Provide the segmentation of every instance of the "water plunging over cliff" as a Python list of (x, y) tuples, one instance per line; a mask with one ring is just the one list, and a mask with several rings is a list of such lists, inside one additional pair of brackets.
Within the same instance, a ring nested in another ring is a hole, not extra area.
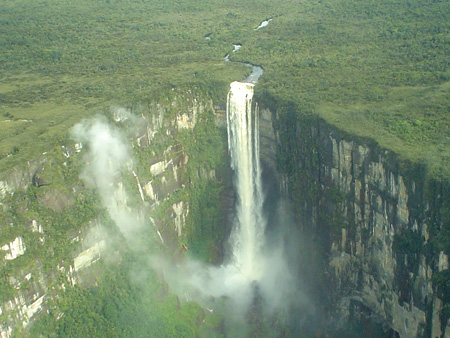
[(261, 180), (261, 169), (259, 159), (259, 132), (257, 109), (252, 103), (254, 84), (250, 83), (233, 82), (228, 95), (227, 112), (228, 145), (231, 156), (231, 167), (235, 172), (234, 183), (237, 195), (237, 204), (236, 209), (237, 217), (231, 237), (231, 242), (233, 249), (233, 263), (244, 280), (250, 281), (259, 279), (261, 272), (261, 251), (264, 239), (265, 220), (262, 214), (263, 198)]

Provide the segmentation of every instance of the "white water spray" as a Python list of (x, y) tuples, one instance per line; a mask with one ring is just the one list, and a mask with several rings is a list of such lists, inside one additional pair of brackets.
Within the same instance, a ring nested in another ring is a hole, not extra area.
[[(253, 296), (253, 281), (260, 282), (266, 276), (265, 256), (263, 251), (264, 241), (265, 221), (262, 210), (263, 204), (263, 198), (261, 178), (261, 168), (259, 158), (259, 129), (257, 109), (252, 101), (254, 89), (254, 84), (245, 82), (232, 82), (227, 103), (227, 115), (228, 145), (231, 156), (231, 166), (235, 173), (234, 178), (234, 184), (237, 195), (236, 210), (236, 217), (230, 239), (232, 254), (228, 263), (220, 266), (206, 266), (191, 260), (186, 260), (183, 265), (173, 271), (168, 270), (169, 265), (153, 261), (156, 267), (165, 269), (165, 276), (174, 291), (180, 294), (184, 294), (186, 289), (183, 285), (189, 285), (198, 290), (200, 294), (216, 297), (226, 296), (231, 298), (234, 303), (235, 308), (245, 312), (250, 303)], [(198, 301), (204, 303), (201, 296)]]
[(180, 266), (174, 266), (159, 257), (151, 259), (151, 263), (157, 270), (161, 270), (172, 291), (183, 297), (187, 295), (207, 307), (214, 308), (215, 304), (210, 298), (228, 297), (232, 309), (230, 315), (243, 319), (257, 292), (267, 303), (264, 310), (269, 312), (283, 307), (292, 300), (293, 285), (290, 273), (283, 255), (282, 240), (271, 240), (270, 247), (266, 246), (265, 233), (267, 221), (263, 212), (264, 199), (261, 176), (262, 172), (259, 155), (259, 118), (257, 106), (253, 103), (254, 83), (248, 82), (233, 82), (230, 86), (227, 103), (227, 117), (228, 145), (231, 157), (231, 166), (234, 172), (233, 182), (237, 196), (236, 205), (236, 216), (230, 238), (231, 256), (227, 263), (220, 266), (209, 266), (187, 258)]
[(232, 264), (237, 270), (243, 281), (259, 280), (262, 272), (261, 259), (261, 251), (263, 247), (264, 240), (265, 220), (262, 213), (263, 201), (261, 178), (261, 170), (259, 158), (259, 130), (257, 108), (252, 102), (254, 87), (253, 83), (232, 82), (228, 96), (227, 111), (228, 145), (231, 156), (231, 166), (235, 173), (234, 183), (237, 194), (237, 221), (234, 225), (231, 237), (231, 242), (233, 249), (233, 257)]

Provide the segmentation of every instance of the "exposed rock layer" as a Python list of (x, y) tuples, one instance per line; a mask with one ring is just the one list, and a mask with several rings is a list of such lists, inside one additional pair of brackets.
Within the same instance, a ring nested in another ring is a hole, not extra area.
[[(159, 239), (167, 246), (172, 242), (178, 245), (177, 236), (183, 236), (187, 217), (189, 213), (189, 202), (170, 197), (173, 193), (187, 186), (185, 171), (189, 158), (183, 148), (174, 141), (180, 130), (191, 132), (196, 125), (199, 116), (207, 110), (213, 111), (212, 101), (207, 100), (201, 101), (189, 92), (174, 97), (171, 102), (164, 104), (152, 104), (145, 108), (140, 107), (140, 112), (133, 114), (125, 108), (112, 108), (111, 112), (113, 120), (130, 134), (131, 145), (138, 153), (145, 154), (144, 166), (135, 171), (130, 169), (126, 176), (127, 183), (120, 181), (111, 183), (117, 186), (123, 197), (120, 203), (127, 207), (127, 195), (137, 195), (147, 210), (153, 210), (170, 199), (170, 203), (162, 219), (150, 217), (151, 226), (155, 227)], [(14, 273), (7, 273), (7, 287), (13, 289), (11, 297), (7, 300), (0, 303), (0, 337), (7, 338), (13, 334), (15, 328), (26, 327), (44, 310), (49, 301), (58, 297), (58, 293), (63, 292), (66, 288), (82, 282), (83, 278), (89, 274), (90, 266), (103, 257), (108, 247), (105, 236), (99, 228), (99, 221), (94, 219), (87, 225), (80, 225), (80, 229), (67, 237), (67, 243), (74, 243), (76, 248), (71, 257), (61, 257), (59, 265), (45, 271), (39, 258), (29, 265), (32, 269), (21, 269), (19, 264), (15, 266)], [(17, 192), (23, 194), (32, 185), (40, 189), (45, 185), (47, 190), (39, 200), (40, 204), (57, 212), (64, 212), (73, 205), (73, 197), (61, 198), (62, 194), (54, 187), (54, 182), (46, 177), (46, 172), (71, 165), (69, 161), (76, 156), (84, 156), (83, 145), (79, 143), (70, 145), (63, 145), (62, 148), (42, 155), (37, 159), (0, 175), (0, 208), (14, 208), (12, 196)], [(46, 226), (37, 214), (37, 219), (30, 219), (29, 224), (21, 224), (27, 233), (39, 233), (39, 236), (20, 236), (0, 242), (0, 260), (1, 268), (7, 270), (20, 255), (29, 260), (27, 247), (37, 245), (44, 250), (54, 250), (46, 246)], [(205, 180), (216, 179), (215, 171), (201, 167), (198, 171), (197, 178)], [(7, 224), (0, 223), (3, 229), (18, 227), (15, 223)], [(78, 183), (73, 189), (74, 196), (82, 188)], [(59, 203), (56, 207), (52, 200), (56, 195)], [(20, 212), (27, 216), (27, 209), (23, 208)]]
[[(388, 332), (404, 337), (446, 337), (450, 328), (443, 310), (442, 292), (433, 282), (433, 276), (448, 269), (448, 243), (439, 238), (448, 226), (448, 219), (444, 216), (450, 203), (447, 183), (426, 177), (426, 169), (417, 164), (412, 164), (385, 150), (381, 149), (370, 140), (360, 139), (342, 133), (321, 120), (310, 116), (298, 117), (290, 112), (272, 114), (273, 132), (266, 123), (261, 123), (262, 159), (280, 173), (279, 188), (291, 201), (296, 212), (298, 225), (315, 242), (325, 264), (314, 272), (321, 279), (323, 302), (328, 304), (334, 327), (345, 327), (351, 317), (378, 323)], [(269, 111), (263, 109), (263, 121), (268, 121)], [(273, 159), (276, 146), (276, 168)]]

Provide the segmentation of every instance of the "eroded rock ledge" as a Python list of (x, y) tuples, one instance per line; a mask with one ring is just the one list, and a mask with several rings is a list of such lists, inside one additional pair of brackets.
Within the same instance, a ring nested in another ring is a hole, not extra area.
[[(450, 337), (450, 325), (443, 309), (442, 289), (435, 281), (435, 276), (444, 271), (448, 271), (448, 238), (443, 238), (442, 234), (449, 223), (447, 215), (450, 203), (449, 184), (427, 177), (425, 168), (419, 164), (413, 164), (401, 159), (397, 155), (382, 149), (370, 140), (359, 139), (343, 133), (319, 119), (310, 115), (300, 116), (276, 112), (271, 114), (273, 132), (263, 122), (261, 130), (263, 160), (273, 166), (273, 150), (276, 146), (277, 170), (281, 176), (279, 181), (280, 189), (291, 201), (296, 211), (298, 226), (317, 243), (317, 249), (326, 263), (315, 274), (319, 280), (319, 287), (324, 296), (321, 301), (328, 304), (327, 312), (331, 314), (333, 326), (343, 328), (351, 317), (376, 322), (388, 332), (404, 337)], [(264, 120), (268, 120), (269, 110), (263, 109)]]

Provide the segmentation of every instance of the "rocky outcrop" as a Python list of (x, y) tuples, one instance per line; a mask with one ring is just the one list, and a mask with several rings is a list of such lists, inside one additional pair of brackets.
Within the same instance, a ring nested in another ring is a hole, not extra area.
[(27, 162), (26, 165), (14, 168), (7, 173), (0, 174), (0, 201), (9, 195), (20, 189), (25, 189), (29, 184), (33, 182), (35, 177), (42, 169), (46, 159), (45, 153), (35, 160)]
[[(33, 257), (39, 250), (59, 251), (49, 247), (47, 235), (49, 228), (39, 214), (28, 215), (27, 207), (30, 203), (25, 192), (30, 186), (46, 190), (36, 198), (38, 203), (54, 213), (55, 217), (73, 207), (76, 195), (85, 188), (77, 181), (79, 173), (75, 174), (75, 182), (61, 182), (70, 187), (66, 196), (46, 172), (50, 170), (58, 172), (83, 158), (85, 151), (82, 143), (64, 145), (60, 148), (44, 154), (37, 159), (0, 176), (0, 201), (5, 209), (16, 208), (14, 195), (20, 195), (22, 219), (29, 219), (29, 225), (21, 225), (26, 233), (0, 241), (0, 271), (5, 273), (5, 283), (0, 282), (0, 287), (8, 292), (3, 294), (0, 303), (0, 337), (6, 338), (11, 336), (15, 328), (25, 328), (34, 320), (35, 315), (45, 310), (50, 300), (54, 300), (67, 288), (89, 279), (90, 267), (107, 254), (108, 242), (100, 220), (94, 218), (87, 224), (80, 224), (76, 230), (69, 232), (61, 245), (76, 247), (68, 256), (58, 257), (60, 262), (53, 267), (43, 267), (45, 262)], [(179, 246), (177, 237), (184, 235), (185, 224), (190, 211), (186, 194), (179, 193), (175, 198), (173, 193), (185, 189), (188, 184), (185, 173), (190, 158), (176, 139), (180, 130), (192, 133), (199, 117), (207, 110), (213, 111), (212, 101), (200, 99), (188, 92), (183, 94), (172, 95), (171, 101), (162, 104), (154, 103), (144, 108), (140, 106), (134, 111), (119, 107), (112, 108), (110, 113), (118, 128), (124, 129), (137, 156), (133, 167), (112, 183), (117, 186), (116, 192), (121, 196), (120, 207), (131, 209), (136, 200), (140, 201), (139, 210), (143, 208), (163, 245), (171, 242)], [(215, 179), (215, 171), (201, 168), (196, 172), (199, 179)], [(17, 227), (14, 223), (0, 223), (2, 230)], [(23, 259), (13, 266), (14, 261)]]
[[(436, 276), (442, 276), (448, 269), (449, 246), (441, 236), (448, 225), (446, 214), (450, 202), (448, 194), (442, 193), (448, 188), (448, 184), (427, 177), (425, 167), (409, 163), (390, 152), (382, 149), (371, 141), (350, 136), (343, 133), (313, 116), (299, 117), (295, 114), (284, 113), (272, 115), (277, 147), (277, 168), (282, 177), (279, 182), (280, 188), (291, 201), (296, 211), (299, 227), (317, 243), (317, 248), (326, 264), (318, 271), (313, 271), (319, 278), (324, 296), (321, 301), (328, 305), (327, 315), (335, 328), (345, 328), (351, 320), (375, 322), (387, 336), (408, 337), (446, 337), (449, 327), (447, 320), (444, 289), (436, 283)], [(272, 136), (266, 125), (261, 131), (262, 140), (270, 140)]]
[(261, 162), (275, 173), (277, 166), (277, 161), (276, 154), (277, 146), (273, 127), (272, 120), (272, 113), (267, 109), (261, 109), (260, 112), (259, 128), (260, 130), (260, 152)]

